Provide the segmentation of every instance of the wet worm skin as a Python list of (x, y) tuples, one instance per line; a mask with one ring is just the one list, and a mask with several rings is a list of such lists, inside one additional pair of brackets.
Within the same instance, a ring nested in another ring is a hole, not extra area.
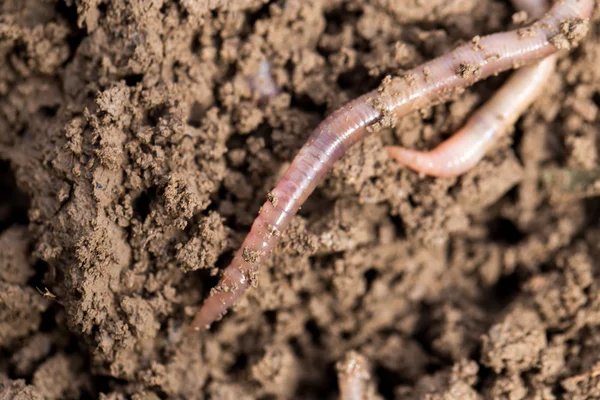
[[(554, 71), (557, 57), (553, 55), (546, 58), (533, 66), (524, 67), (514, 73), (502, 87), (481, 107), (470, 117), (465, 125), (451, 137), (430, 151), (419, 151), (397, 146), (393, 146), (386, 149), (389, 155), (398, 162), (420, 173), (438, 177), (452, 177), (460, 175), (474, 167), (494, 144), (498, 138), (508, 130), (540, 94), (544, 86)], [(547, 9), (546, 1), (541, 0), (513, 0), (513, 4), (517, 9), (525, 11), (531, 18), (539, 18)]]
[(537, 98), (554, 69), (556, 60), (554, 56), (550, 56), (534, 67), (524, 67), (521, 74), (516, 74), (483, 106), (474, 113), (463, 127), (450, 138), (443, 142), (431, 151), (419, 151), (397, 146), (393, 146), (386, 149), (389, 155), (398, 162), (418, 172), (437, 177), (453, 177), (463, 174), (475, 166), (495, 143), (497, 138), (509, 129), (530, 104)]
[(518, 30), (494, 34), (480, 38), (477, 43), (471, 43), (461, 46), (449, 53), (411, 70), (400, 77), (385, 80), (382, 87), (359, 97), (331, 114), (317, 127), (307, 142), (301, 149), (276, 186), (268, 196), (241, 247), (235, 254), (231, 264), (225, 269), (217, 286), (213, 289), (192, 322), (192, 330), (208, 329), (213, 322), (221, 318), (252, 285), (256, 285), (256, 272), (270, 254), (290, 221), (330, 168), (351, 146), (374, 131), (375, 125), (392, 123), (394, 119), (429, 105), (447, 100), (454, 92), (462, 90), (480, 80), (508, 69), (533, 63), (554, 53), (559, 49), (553, 44), (559, 35), (568, 35), (572, 23), (579, 23), (590, 16), (595, 0), (559, 0), (551, 10), (539, 21), (528, 27), (527, 35), (520, 34)]

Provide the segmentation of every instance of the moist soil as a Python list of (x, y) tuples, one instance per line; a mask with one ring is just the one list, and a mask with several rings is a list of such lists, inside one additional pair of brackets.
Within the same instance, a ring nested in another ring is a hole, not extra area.
[[(505, 30), (524, 19), (506, 1), (496, 0), (197, 0), (107, 1), (99, 0), (3, 0), (0, 9), (0, 399), (233, 399), (338, 398), (336, 363), (353, 349), (370, 361), (376, 391), (385, 399), (600, 399), (600, 198), (588, 185), (557, 185), (543, 178), (560, 168), (570, 171), (599, 171), (600, 13), (596, 8), (589, 34), (577, 49), (563, 55), (543, 94), (477, 167), (458, 179), (435, 179), (410, 172), (388, 158), (383, 148), (393, 143), (426, 150), (448, 137), (506, 80), (507, 73), (482, 82), (444, 104), (421, 110), (360, 143), (338, 162), (282, 235), (280, 244), (241, 303), (209, 332), (190, 335), (185, 328), (246, 234), (264, 199), (311, 131), (328, 113), (354, 97), (377, 87), (386, 75), (398, 73), (444, 53), (475, 36)], [(276, 85), (269, 98), (257, 94), (253, 77), (266, 60)]]

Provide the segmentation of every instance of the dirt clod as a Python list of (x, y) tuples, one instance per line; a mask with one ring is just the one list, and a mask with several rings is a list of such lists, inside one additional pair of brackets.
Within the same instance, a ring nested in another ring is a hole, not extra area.
[[(4, 0), (0, 6), (0, 399), (72, 399), (337, 398), (336, 364), (348, 354), (359, 354), (370, 364), (369, 391), (383, 398), (437, 399), (578, 399), (599, 397), (600, 363), (600, 206), (597, 188), (577, 187), (579, 196), (555, 190), (544, 180), (549, 171), (570, 171), (577, 183), (599, 169), (600, 13), (588, 21), (565, 21), (552, 43), (560, 49), (578, 49), (560, 54), (556, 72), (546, 84), (542, 95), (475, 169), (457, 179), (433, 179), (410, 172), (389, 159), (383, 149), (392, 143), (420, 149), (432, 148), (452, 134), (505, 80), (507, 73), (482, 82), (463, 92), (442, 93), (450, 102), (424, 108), (399, 120), (387, 114), (371, 137), (354, 147), (335, 164), (285, 232), (265, 226), (266, 233), (282, 237), (259, 274), (252, 270), (250, 292), (207, 333), (190, 335), (187, 326), (208, 292), (231, 291), (232, 287), (214, 287), (217, 275), (239, 247), (266, 196), (275, 208), (279, 199), (269, 191), (319, 121), (348, 100), (380, 86), (384, 96), (394, 96), (391, 81), (435, 80), (429, 68), (413, 76), (405, 71), (450, 50), (467, 39), (507, 29), (513, 10), (506, 1), (328, 0), (158, 0), (152, 1), (46, 0)], [(247, 78), (266, 61), (278, 90), (273, 98), (257, 96)], [(466, 64), (456, 73), (469, 80), (480, 72)], [(260, 254), (245, 248), (244, 261), (254, 263)], [(522, 24), (528, 16), (517, 13), (512, 22)], [(484, 52), (476, 38), (471, 45)]]

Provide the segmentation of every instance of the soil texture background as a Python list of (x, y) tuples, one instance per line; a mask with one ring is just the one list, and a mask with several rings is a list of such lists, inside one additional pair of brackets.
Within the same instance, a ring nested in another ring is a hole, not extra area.
[[(337, 399), (336, 362), (355, 349), (369, 360), (379, 396), (392, 399), (600, 399), (600, 199), (589, 189), (582, 196), (544, 184), (544, 176), (557, 167), (596, 172), (600, 166), (600, 11), (596, 7), (589, 34), (577, 49), (560, 57), (557, 70), (536, 102), (476, 168), (458, 179), (432, 179), (406, 170), (388, 158), (383, 147), (395, 143), (422, 149), (433, 147), (453, 133), (506, 80), (507, 73), (480, 83), (447, 103), (420, 111), (360, 143), (338, 162), (292, 222), (259, 278), (259, 286), (207, 334), (186, 336), (185, 328), (239, 245), (271, 188), (312, 130), (333, 109), (379, 85), (382, 79), (442, 54), (475, 36), (508, 29), (518, 22), (508, 0), (2, 0), (0, 8), (0, 399)], [(254, 92), (249, 79), (268, 61), (279, 94), (263, 100)]]

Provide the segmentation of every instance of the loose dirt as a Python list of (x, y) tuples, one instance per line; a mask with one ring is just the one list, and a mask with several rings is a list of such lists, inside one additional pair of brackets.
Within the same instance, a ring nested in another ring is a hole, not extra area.
[[(281, 243), (245, 299), (207, 334), (186, 335), (186, 326), (243, 239), (267, 194), (310, 132), (332, 109), (373, 88), (387, 75), (409, 69), (479, 35), (508, 29), (515, 10), (501, 0), (370, 0), (168, 0), (107, 2), (100, 0), (4, 0), (0, 6), (0, 399), (200, 399), (337, 398), (336, 364), (352, 349), (368, 359), (379, 395), (387, 398), (410, 399), (600, 399), (600, 202), (593, 196), (559, 196), (541, 180), (548, 168), (598, 169), (600, 84), (600, 14), (597, 10), (582, 46), (562, 56), (543, 94), (477, 168), (457, 179), (434, 179), (409, 172), (389, 159), (382, 148), (389, 143), (429, 149), (447, 137), (507, 78), (505, 74), (478, 84), (446, 104), (421, 110), (356, 146), (334, 168), (281, 237)], [(280, 92), (266, 101), (253, 93), (249, 79), (267, 59)]]

